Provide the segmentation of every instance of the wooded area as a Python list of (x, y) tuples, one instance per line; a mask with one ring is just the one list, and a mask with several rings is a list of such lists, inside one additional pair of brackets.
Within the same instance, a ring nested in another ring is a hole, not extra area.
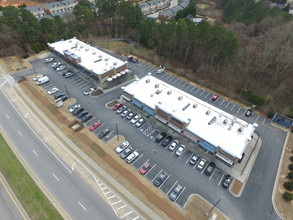
[[(169, 21), (161, 20), (157, 23), (143, 16), (138, 5), (128, 1), (102, 0), (97, 1), (96, 7), (87, 1), (83, 0), (74, 8), (75, 21), (68, 19), (63, 20), (58, 17), (52, 19), (44, 18), (39, 21), (23, 7), (19, 9), (9, 6), (1, 9), (4, 17), (0, 17), (0, 56), (22, 55), (26, 53), (38, 52), (46, 48), (46, 43), (75, 36), (84, 40), (91, 36), (98, 36), (127, 37), (139, 42), (147, 48), (153, 49), (155, 53), (161, 57), (162, 61), (170, 63), (174, 66), (184, 68), (186, 72), (185, 76), (190, 79), (207, 85), (233, 97), (246, 99), (261, 109), (267, 112), (279, 111), (293, 118), (293, 98), (292, 93), (293, 71), (293, 63), (291, 57), (293, 53), (293, 39), (292, 35), (293, 25), (292, 17), (281, 10), (268, 8), (264, 2), (256, 2), (252, 0), (224, 0), (218, 5), (224, 9), (224, 20), (212, 25), (204, 21), (198, 24), (183, 18), (186, 11), (179, 12), (175, 18)], [(192, 11), (189, 7), (187, 11)], [(96, 8), (99, 8), (98, 14)]]

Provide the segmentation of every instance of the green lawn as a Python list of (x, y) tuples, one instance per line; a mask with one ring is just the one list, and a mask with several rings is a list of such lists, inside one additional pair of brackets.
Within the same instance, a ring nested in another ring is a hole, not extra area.
[(13, 190), (31, 218), (34, 219), (51, 219), (62, 219), (61, 215), (56, 211), (54, 207), (38, 187), (30, 176), (23, 167), (9, 147), (1, 134), (0, 135), (0, 169), (3, 174)]

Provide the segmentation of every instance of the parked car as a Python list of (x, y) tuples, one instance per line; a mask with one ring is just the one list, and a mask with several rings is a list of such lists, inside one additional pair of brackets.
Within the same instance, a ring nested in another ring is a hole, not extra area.
[(66, 95), (67, 94), (61, 93), (54, 95), (54, 98), (55, 100), (60, 98)]
[(139, 61), (135, 59), (134, 60), (133, 56), (129, 56), (128, 55), (127, 60), (131, 62), (136, 63)]
[(88, 114), (88, 111), (83, 111), (77, 115), (77, 118), (80, 119), (87, 114)]
[(87, 114), (80, 119), (82, 123), (84, 123), (90, 120), (93, 116), (91, 114)]
[(159, 71), (158, 69), (156, 73), (159, 74), (163, 73), (164, 71), (164, 69), (159, 69)]
[(89, 88), (84, 91), (84, 95), (86, 96), (90, 94), (91, 94), (92, 91), (94, 91), (94, 88)]
[(167, 173), (163, 171), (164, 172), (162, 172), (157, 176), (153, 182), (155, 186), (159, 187), (164, 181), (167, 177)]
[(131, 111), (130, 109), (127, 109), (123, 111), (120, 116), (123, 118), (127, 116)]
[(164, 132), (162, 132), (156, 137), (155, 141), (158, 143), (159, 143), (168, 135)]
[(51, 88), (49, 91), (48, 89), (48, 94), (50, 95), (54, 94), (60, 90), (56, 87)]
[(115, 149), (116, 153), (119, 153), (120, 154), (125, 148), (129, 146), (129, 142), (127, 141), (125, 141), (121, 144)]
[(53, 63), (51, 67), (54, 68), (56, 68), (62, 64), (60, 62), (56, 62), (54, 63)]
[(126, 162), (128, 163), (132, 163), (138, 156), (140, 154), (136, 151), (132, 152), (126, 159)]
[(123, 159), (124, 159), (128, 156), (133, 152), (133, 148), (129, 146), (125, 149), (125, 150), (120, 153), (120, 158)]
[(135, 124), (135, 126), (139, 128), (140, 127), (147, 121), (145, 119), (141, 117)]
[(178, 155), (178, 157), (181, 156), (186, 147), (184, 146), (186, 145), (181, 144), (178, 148), (175, 153), (177, 157)]
[(77, 74), (73, 72), (68, 72), (65, 74), (65, 78), (68, 78), (73, 76)]
[(162, 142), (161, 144), (163, 147), (167, 147), (171, 142), (173, 139), (171, 136), (167, 136)]
[(194, 155), (190, 158), (189, 162), (191, 165), (195, 165), (200, 158), (201, 157), (197, 154), (192, 154)]
[(123, 112), (125, 109), (126, 111), (126, 106), (123, 106), (119, 108), (116, 110), (117, 115), (118, 114), (119, 114)]
[(222, 185), (224, 188), (228, 188), (230, 185), (233, 179), (230, 175), (226, 175), (224, 178), (223, 183), (222, 181)]
[(247, 117), (250, 117), (252, 114), (252, 110), (251, 109), (247, 109), (245, 113), (246, 118)]
[(211, 100), (214, 101), (215, 101), (220, 97), (218, 95), (214, 94)]
[(134, 116), (135, 114), (132, 112), (130, 112), (126, 117), (127, 120), (131, 120)]
[(108, 129), (106, 129), (102, 131), (98, 134), (99, 139), (102, 139), (110, 133), (110, 130)]
[(102, 122), (98, 121), (96, 122), (91, 126), (89, 128), (90, 131), (93, 131), (98, 128), (101, 124), (101, 123)]
[(201, 169), (202, 171), (205, 166), (207, 162), (207, 160), (203, 158), (201, 158), (201, 159), (197, 165), (197, 169), (201, 171)]
[(139, 173), (143, 175), (144, 175), (149, 171), (152, 166), (152, 164), (148, 161), (146, 161), (139, 170)]
[(170, 193), (169, 198), (171, 201), (175, 201), (176, 199), (179, 195), (183, 189), (183, 187), (182, 186), (178, 184), (172, 192)]
[(179, 141), (175, 139), (175, 141), (174, 139), (168, 148), (170, 151), (174, 151), (177, 146), (179, 143)]
[(76, 116), (77, 115), (84, 110), (84, 108), (80, 106), (80, 107), (75, 108), (73, 112), (72, 111), (73, 116)]
[(215, 170), (216, 166), (214, 162), (210, 162), (206, 169), (205, 170), (205, 174), (209, 176), (210, 176), (214, 170)]
[(63, 70), (67, 67), (65, 65), (61, 65), (57, 67), (56, 70), (59, 71)]
[(120, 103), (116, 103), (118, 104), (114, 105), (113, 110), (115, 111), (119, 109), (119, 108), (123, 106), (124, 105)]
[(45, 63), (48, 63), (53, 61), (55, 59), (53, 58), (46, 58), (45, 61)]
[(137, 114), (131, 119), (130, 123), (131, 122), (133, 124), (135, 124), (141, 117), (141, 115)]
[(80, 104), (76, 104), (72, 106), (68, 109), (71, 114), (76, 108), (82, 106)]
[(62, 96), (61, 99), (63, 102), (67, 100), (68, 98), (68, 96)]
[(41, 74), (37, 75), (33, 78), (33, 81), (37, 81), (38, 79), (43, 77), (43, 75)]

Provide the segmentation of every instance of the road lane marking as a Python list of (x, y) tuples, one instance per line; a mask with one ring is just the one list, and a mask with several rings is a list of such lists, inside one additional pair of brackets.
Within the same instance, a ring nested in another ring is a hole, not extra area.
[(120, 217), (121, 219), (132, 213), (134, 211), (130, 211), (124, 215)]
[(79, 201), (78, 203), (86, 212), (87, 210)]
[(156, 177), (164, 170), (162, 168), (161, 171), (153, 178), (152, 183)]
[(204, 91), (199, 95), (201, 96), (205, 91)]
[(196, 88), (194, 87), (189, 91), (191, 92)]
[(218, 184), (218, 186), (219, 186), (221, 182), (222, 182), (225, 175), (225, 174), (224, 172)]
[(113, 205), (117, 204), (121, 202), (121, 200), (120, 200), (118, 201), (117, 201), (113, 203), (110, 204)]
[(107, 189), (107, 187), (102, 187), (104, 188), (100, 188), (103, 190)]
[(258, 114), (257, 117), (254, 122), (254, 123), (258, 120), (259, 116)]
[(132, 162), (132, 164), (133, 166), (135, 162), (136, 163), (143, 155), (142, 153), (136, 160)]
[(203, 98), (206, 98), (209, 94), (208, 92), (207, 95)]
[(263, 125), (266, 120), (265, 118), (262, 123)]
[(111, 199), (116, 197), (116, 195), (113, 195), (109, 197), (106, 199)]
[(59, 181), (60, 181), (58, 177), (53, 173), (52, 173), (55, 178)]
[(7, 113), (6, 116), (8, 120), (9, 118), (8, 114)]
[(76, 162), (74, 162), (71, 168), (74, 172), (75, 169), (74, 167), (76, 164)]
[(22, 136), (21, 132), (18, 130), (17, 131), (20, 136)]
[(135, 220), (139, 218), (139, 216), (136, 217), (131, 220)]
[(222, 105), (222, 103), (226, 100), (224, 100), (219, 104)]
[(235, 113), (238, 113), (240, 111), (241, 107), (239, 107), (238, 111)]
[(110, 191), (112, 190), (105, 192), (104, 194), (106, 195), (112, 192)]
[(232, 111), (235, 106), (233, 103), (233, 107), (231, 109)]
[(195, 93), (195, 94), (200, 90), (199, 87)]
[(192, 153), (191, 156), (186, 160), (185, 164), (187, 164), (193, 155)]
[(209, 178), (209, 181), (211, 179), (214, 174), (216, 170), (217, 169), (215, 169)]
[(38, 156), (38, 155), (35, 151), (34, 149), (33, 151), (36, 156)]
[(230, 103), (228, 101), (228, 104), (224, 107), (227, 108)]
[(29, 114), (30, 113), (26, 113), (24, 117), (27, 118), (27, 117)]
[(116, 209), (119, 210), (123, 208), (127, 206), (125, 205), (122, 206)]
[(186, 88), (186, 91), (191, 85), (190, 83)]

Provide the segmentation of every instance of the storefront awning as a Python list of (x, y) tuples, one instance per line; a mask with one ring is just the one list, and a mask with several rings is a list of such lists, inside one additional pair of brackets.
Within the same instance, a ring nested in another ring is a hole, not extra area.
[(153, 110), (145, 106), (144, 105), (143, 109), (147, 114), (148, 112), (148, 114), (153, 116), (155, 113)]
[(132, 103), (136, 105), (137, 107), (141, 108), (143, 106), (142, 103), (141, 103), (136, 100), (132, 100)]
[(217, 150), (205, 142), (203, 141), (199, 141), (199, 145), (206, 149), (207, 150), (213, 153)]

